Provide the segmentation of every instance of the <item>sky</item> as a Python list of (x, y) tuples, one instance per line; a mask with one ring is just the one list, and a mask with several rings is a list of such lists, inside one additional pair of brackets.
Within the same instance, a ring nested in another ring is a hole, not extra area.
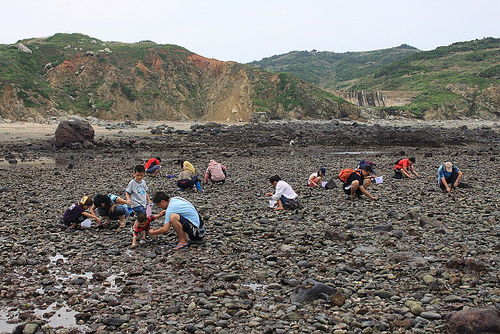
[(491, 37), (500, 37), (500, 0), (494, 0), (280, 0), (175, 0), (82, 0), (2, 0), (0, 16), (0, 44), (9, 44), (29, 37), (47, 37), (59, 32), (68, 33), (78, 32), (106, 41), (136, 42), (142, 40), (150, 40), (163, 44), (177, 44), (203, 56), (228, 61), (235, 61), (244, 63), (295, 50), (310, 50), (342, 52), (371, 50), (393, 47), (405, 43), (423, 50), (429, 50), (456, 42)]

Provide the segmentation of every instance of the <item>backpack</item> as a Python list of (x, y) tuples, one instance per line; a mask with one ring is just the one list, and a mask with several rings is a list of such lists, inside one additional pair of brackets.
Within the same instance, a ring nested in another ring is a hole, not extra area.
[(347, 168), (348, 169), (342, 169), (338, 175), (339, 180), (343, 183), (346, 183), (348, 178), (352, 175), (351, 174), (356, 172), (356, 170)]

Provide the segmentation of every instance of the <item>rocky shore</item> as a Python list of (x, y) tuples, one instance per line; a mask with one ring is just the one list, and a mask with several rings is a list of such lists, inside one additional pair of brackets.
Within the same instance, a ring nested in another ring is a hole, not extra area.
[[(95, 143), (56, 149), (47, 139), (18, 143), (0, 143), (2, 155), (0, 165), (0, 297), (0, 332), (31, 333), (405, 333), (453, 333), (454, 312), (475, 308), (497, 309), (500, 305), (499, 272), (500, 206), (498, 200), (499, 127), (449, 129), (442, 127), (386, 127), (334, 121), (322, 124), (283, 123), (236, 126), (195, 125), (189, 130), (175, 130), (166, 126), (147, 136), (128, 136), (98, 139)], [(172, 251), (176, 235), (161, 236), (132, 249), (129, 227), (92, 228), (74, 232), (62, 231), (59, 219), (66, 207), (85, 195), (101, 193), (122, 194), (134, 167), (153, 155), (163, 158), (162, 177), (146, 179), (151, 194), (160, 190), (185, 197), (195, 204), (207, 221), (207, 238), (184, 251)], [(307, 176), (321, 167), (327, 167), (327, 176), (334, 178), (340, 168), (354, 167), (361, 158), (376, 161), (378, 174), (384, 176), (384, 183), (370, 189), (380, 200), (373, 202), (366, 199), (349, 201), (340, 189), (309, 189), (306, 185)], [(208, 185), (203, 193), (179, 193), (165, 174), (178, 174), (178, 158), (189, 159), (201, 173), (212, 157), (229, 167), (229, 179), (223, 186)], [(295, 188), (304, 207), (296, 211), (276, 212), (268, 208), (264, 193), (272, 190), (266, 178), (277, 173)], [(447, 159), (456, 163), (466, 175), (464, 180), (472, 186), (449, 197), (437, 190), (435, 173), (438, 166)], [(424, 177), (414, 180), (392, 180), (392, 162), (403, 156), (416, 156), (416, 168)], [(494, 323), (499, 311), (490, 311)]]

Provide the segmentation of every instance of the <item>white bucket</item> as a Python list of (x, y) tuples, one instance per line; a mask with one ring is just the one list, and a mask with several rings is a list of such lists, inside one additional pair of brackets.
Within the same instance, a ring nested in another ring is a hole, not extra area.
[(375, 178), (375, 183), (378, 184), (382, 184), (383, 182), (383, 176), (380, 176)]
[(328, 182), (324, 181), (321, 182), (321, 187), (324, 188), (325, 188)]

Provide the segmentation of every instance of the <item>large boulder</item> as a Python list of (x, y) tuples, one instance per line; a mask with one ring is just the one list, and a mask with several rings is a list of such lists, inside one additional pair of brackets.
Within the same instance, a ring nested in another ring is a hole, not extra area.
[(459, 311), (452, 314), (447, 321), (448, 331), (449, 334), (491, 334), (500, 333), (500, 311), (492, 308), (473, 308)]
[(55, 132), (54, 143), (56, 147), (61, 147), (68, 146), (75, 143), (88, 144), (94, 143), (94, 137), (95, 133), (93, 127), (89, 122), (81, 120), (67, 120), (69, 121), (64, 121), (59, 124)]

